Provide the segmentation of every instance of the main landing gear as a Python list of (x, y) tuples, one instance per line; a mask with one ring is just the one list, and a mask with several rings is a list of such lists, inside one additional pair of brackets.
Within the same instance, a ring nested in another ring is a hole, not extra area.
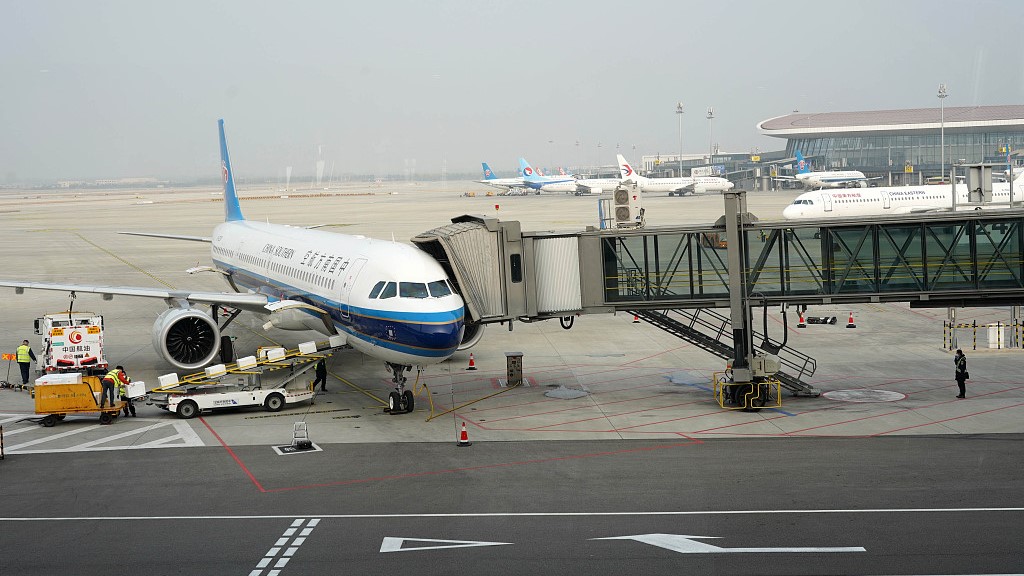
[(398, 414), (409, 413), (414, 410), (414, 395), (410, 390), (406, 390), (405, 386), (407, 379), (403, 373), (412, 370), (411, 366), (387, 363), (388, 369), (392, 372), (393, 376), (392, 380), (395, 386), (395, 390), (390, 393), (388, 399), (388, 407), (385, 411), (391, 414)]

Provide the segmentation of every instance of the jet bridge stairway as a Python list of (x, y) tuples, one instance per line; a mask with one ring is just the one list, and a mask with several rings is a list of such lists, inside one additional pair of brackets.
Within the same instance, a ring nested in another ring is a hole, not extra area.
[[(726, 360), (733, 359), (733, 343), (731, 322), (729, 318), (710, 309), (676, 310), (638, 310), (631, 312), (655, 326)], [(777, 355), (784, 368), (789, 370), (778, 372), (775, 376), (784, 388), (792, 392), (794, 396), (818, 397), (821, 392), (809, 384), (803, 382), (802, 378), (812, 376), (816, 369), (816, 361), (807, 355), (765, 340), (764, 335), (754, 330), (754, 349)]]

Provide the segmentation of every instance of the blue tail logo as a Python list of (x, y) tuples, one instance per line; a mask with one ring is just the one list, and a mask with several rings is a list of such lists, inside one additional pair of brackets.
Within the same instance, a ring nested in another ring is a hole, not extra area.
[(497, 178), (486, 162), (482, 162), (483, 174), (485, 180), (492, 180)]
[(521, 176), (527, 179), (536, 179), (535, 171), (531, 166), (524, 158), (520, 158), (519, 162), (520, 164), (520, 170)]
[(218, 122), (222, 167), (222, 175), (224, 183), (225, 221), (232, 221), (245, 220), (241, 210), (236, 191), (226, 143), (223, 119), (219, 119)]
[(796, 150), (795, 155), (797, 159), (797, 163), (798, 173), (802, 174), (810, 172), (810, 169), (808, 164), (800, 151), (801, 150)]

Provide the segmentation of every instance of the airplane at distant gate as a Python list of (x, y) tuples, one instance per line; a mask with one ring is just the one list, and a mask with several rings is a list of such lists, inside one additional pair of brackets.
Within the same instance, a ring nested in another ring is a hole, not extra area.
[[(223, 344), (222, 330), (242, 311), (251, 312), (266, 321), (264, 326), (292, 330), (312, 330), (343, 336), (346, 344), (368, 356), (384, 361), (393, 375), (395, 390), (388, 396), (391, 412), (412, 410), (413, 394), (405, 388), (405, 372), (413, 367), (443, 362), (458, 349), (473, 346), (483, 333), (480, 325), (465, 325), (464, 301), (450, 283), (442, 266), (430, 255), (408, 244), (245, 219), (238, 201), (224, 133), (223, 120), (218, 121), (223, 175), (225, 221), (214, 229), (211, 238), (138, 232), (128, 234), (210, 243), (213, 266), (188, 271), (219, 273), (230, 287), (231, 292), (206, 292), (144, 287), (123, 287), (0, 280), (0, 286), (14, 287), (18, 293), (31, 289), (164, 299), (169, 308), (157, 317), (151, 333), (157, 353), (177, 369), (194, 370), (210, 364)], [(233, 313), (221, 324), (219, 319), (223, 308)]]
[(642, 192), (648, 193), (653, 192), (668, 192), (668, 196), (682, 196), (688, 193), (720, 192), (732, 189), (735, 184), (724, 178), (708, 176), (664, 178), (650, 178), (638, 175), (622, 155), (618, 153), (617, 157), (622, 181), (629, 180), (635, 181)]
[(476, 182), (503, 189), (518, 188), (522, 188), (526, 186), (522, 177), (510, 178), (497, 178), (489, 166), (487, 162), (482, 162), (482, 165), (484, 178)]
[[(952, 209), (953, 186), (941, 185), (882, 187), (833, 192), (822, 190), (802, 193), (788, 206), (783, 210), (783, 218), (791, 219), (835, 218), (948, 211)], [(956, 201), (958, 210), (976, 210), (984, 207), (970, 204), (969, 192), (966, 184), (956, 184)], [(1010, 182), (993, 183), (992, 198), (994, 202), (1006, 203), (1010, 201)], [(1024, 170), (1013, 181), (1015, 201), (1024, 198)]]
[(791, 180), (799, 182), (806, 189), (839, 188), (849, 188), (866, 187), (869, 181), (880, 179), (866, 177), (862, 172), (853, 170), (835, 171), (819, 171), (811, 172), (809, 164), (798, 149), (795, 153), (798, 171), (794, 176), (775, 176), (776, 180)]

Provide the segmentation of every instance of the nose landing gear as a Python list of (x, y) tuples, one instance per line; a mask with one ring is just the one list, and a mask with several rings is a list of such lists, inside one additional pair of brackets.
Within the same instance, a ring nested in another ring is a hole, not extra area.
[(395, 386), (395, 390), (389, 393), (388, 402), (388, 407), (384, 410), (391, 415), (409, 413), (414, 410), (415, 401), (413, 393), (405, 388), (407, 380), (403, 373), (412, 370), (411, 366), (387, 363), (388, 369), (392, 372), (393, 376), (392, 381)]

